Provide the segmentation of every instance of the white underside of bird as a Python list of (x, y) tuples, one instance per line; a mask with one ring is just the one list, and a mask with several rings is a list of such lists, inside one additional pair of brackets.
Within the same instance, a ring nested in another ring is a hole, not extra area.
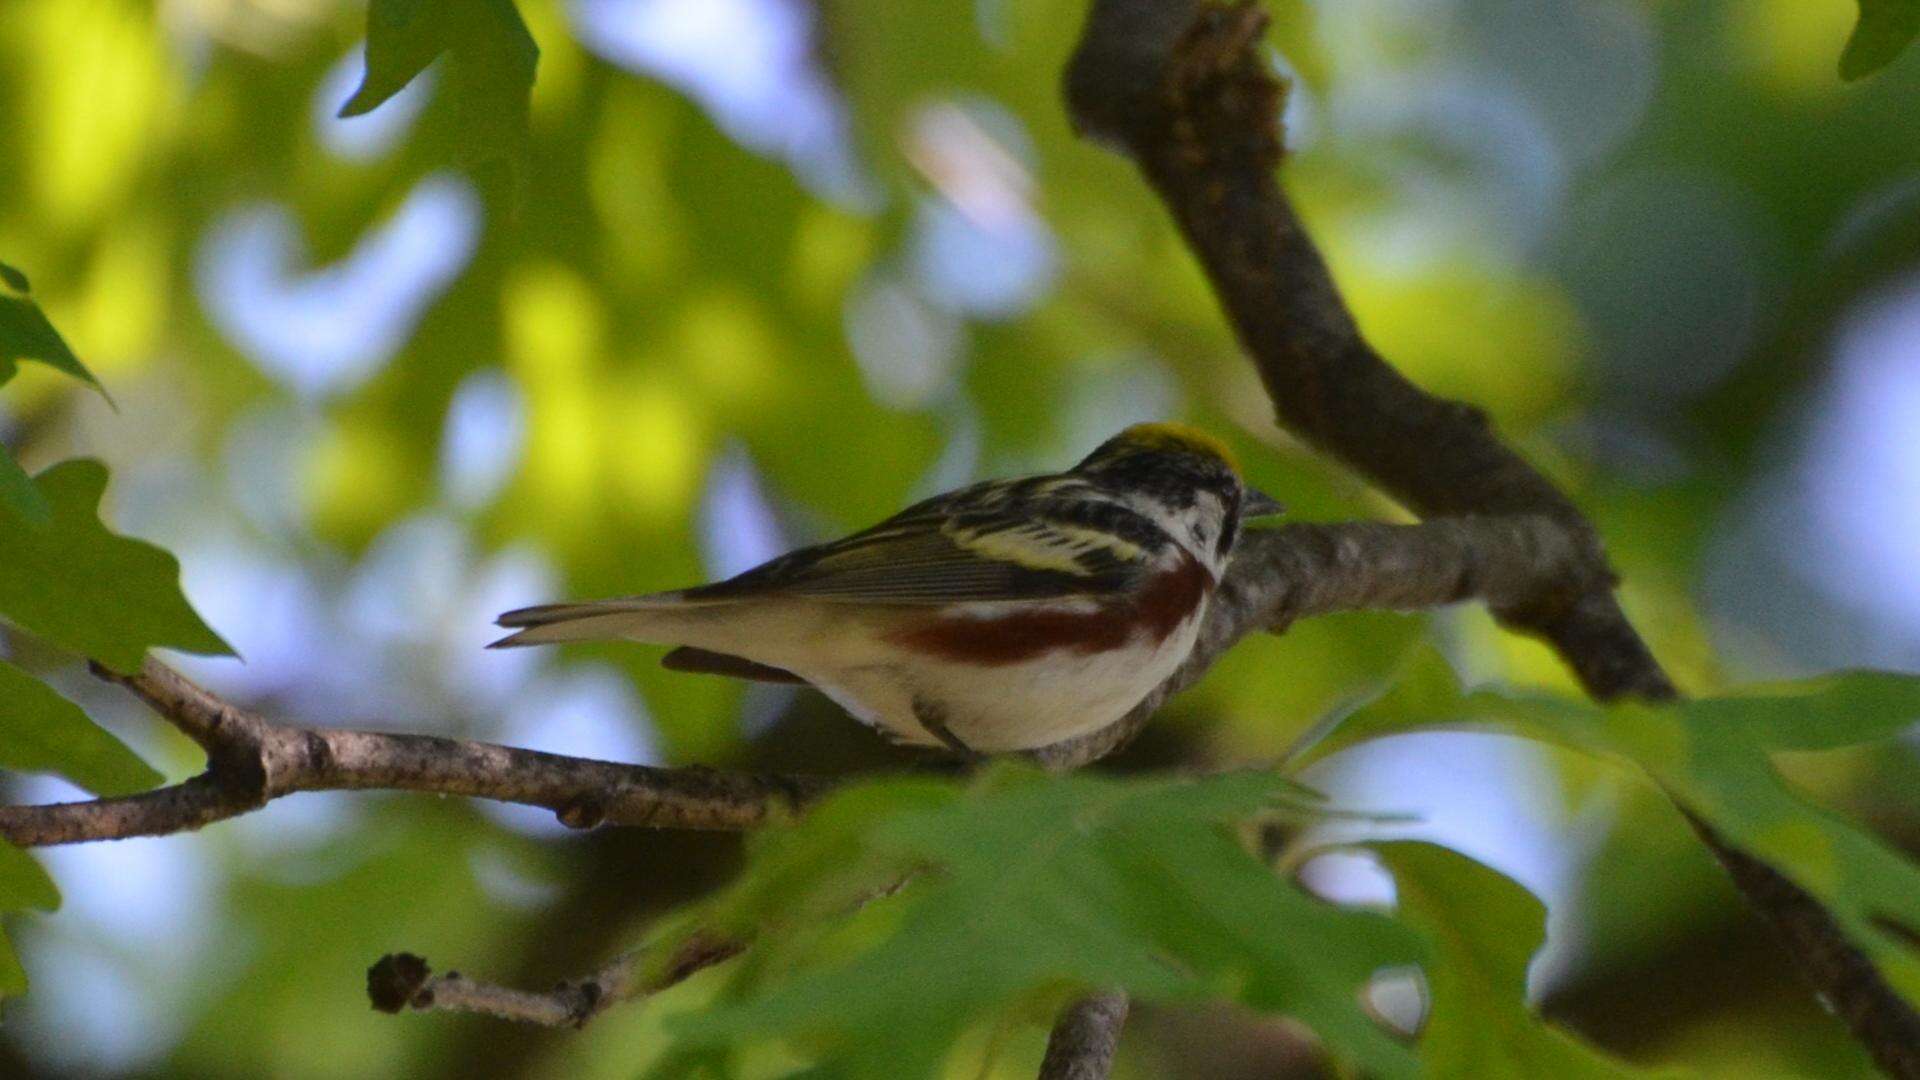
[[(520, 630), (514, 645), (614, 639), (708, 650), (788, 672), (811, 684), (858, 719), (903, 744), (939, 747), (947, 742), (929, 729), (929, 721), (942, 726), (968, 750), (988, 754), (1038, 749), (1099, 730), (1120, 719), (1178, 668), (1191, 651), (1206, 609), (1204, 602), (1163, 637), (1139, 631), (1115, 647), (1085, 652), (1068, 640), (1023, 659), (992, 663), (919, 656), (903, 662), (896, 639), (902, 630), (926, 623), (928, 615), (913, 607), (879, 608), (812, 599), (688, 600), (678, 592), (555, 607), (544, 613), (549, 621)], [(1057, 601), (1008, 601), (966, 605), (942, 612), (942, 621), (979, 620), (978, 631), (990, 636), (997, 624), (1036, 617), (1100, 618), (1093, 602), (1074, 599)]]

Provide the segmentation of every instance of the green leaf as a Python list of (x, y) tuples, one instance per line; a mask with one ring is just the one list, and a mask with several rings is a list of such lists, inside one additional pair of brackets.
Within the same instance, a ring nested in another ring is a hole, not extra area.
[[(851, 1077), (931, 1076), (966, 1027), (1086, 987), (1117, 985), (1146, 1000), (1222, 998), (1300, 1019), (1370, 1075), (1407, 1077), (1416, 1071), (1412, 1054), (1360, 1008), (1360, 990), (1377, 970), (1422, 962), (1427, 954), (1419, 937), (1378, 913), (1335, 908), (1311, 898), (1249, 853), (1227, 825), (1265, 814), (1312, 815), (1313, 797), (1271, 773), (1243, 773), (1202, 780), (1060, 777), (999, 765), (968, 786), (922, 779), (883, 781), (837, 794), (795, 826), (761, 835), (742, 883), (687, 925), (754, 927), (760, 933), (728, 998), (699, 1016), (677, 1018), (680, 1035), (695, 1044), (733, 1044), (750, 1037), (802, 1037), (823, 1053), (825, 1071)], [(822, 917), (911, 872), (907, 888), (837, 920)]]
[[(0, 913), (10, 913), (30, 909), (53, 911), (59, 906), (60, 898), (57, 888), (38, 862), (25, 852), (4, 841), (0, 841)], [(24, 993), (27, 988), (26, 975), (6, 938), (0, 934), (0, 998)]]
[(511, 0), (371, 0), (368, 9), (365, 75), (361, 85), (338, 111), (342, 119), (366, 114), (391, 98), (436, 60), (445, 55), (440, 92), (456, 103), (457, 155), (470, 162), (517, 155), (523, 149), (528, 127), (530, 98), (539, 54), (538, 47)]
[[(1735, 728), (1757, 747), (1772, 751), (1831, 750), (1891, 738), (1920, 723), (1920, 675), (1857, 669), (1793, 681), (1740, 687), (1720, 696), (1690, 699), (1658, 708), (1681, 715), (1689, 725)], [(1455, 674), (1437, 652), (1423, 648), (1379, 694), (1318, 725), (1288, 759), (1291, 772), (1356, 743), (1408, 730), (1410, 716), (1425, 719), (1437, 713), (1459, 713), (1462, 700), (1494, 702), (1500, 715), (1511, 721), (1526, 712), (1534, 722), (1530, 734), (1559, 732), (1555, 718), (1571, 722), (1604, 712), (1593, 705), (1560, 698), (1479, 694), (1463, 700)], [(1563, 731), (1555, 741), (1567, 741)]]
[(113, 735), (93, 722), (78, 706), (18, 668), (0, 660), (0, 766), (14, 771), (55, 772), (99, 796), (129, 795), (156, 786), (164, 778)]
[(1299, 760), (1323, 750), (1426, 726), (1487, 727), (1630, 763), (1642, 770), (1681, 805), (1710, 824), (1727, 841), (1774, 867), (1824, 904), (1850, 939), (1866, 951), (1897, 991), (1920, 1004), (1920, 869), (1876, 837), (1803, 798), (1774, 770), (1767, 751), (1834, 747), (1890, 735), (1912, 724), (1918, 678), (1878, 673), (1852, 673), (1770, 688), (1764, 693), (1731, 695), (1663, 705), (1628, 703), (1605, 707), (1557, 697), (1484, 692), (1462, 695), (1443, 659), (1428, 650), (1401, 685), (1357, 710)]
[(51, 508), (32, 481), (7, 449), (0, 446), (0, 521), (11, 517), (29, 526), (45, 525), (51, 519)]
[[(91, 385), (105, 393), (104, 388), (73, 352), (30, 296), (30, 284), (26, 276), (16, 268), (0, 263), (0, 385), (9, 381), (17, 370), (17, 360), (28, 359), (43, 362)], [(0, 476), (0, 496), (4, 496), (5, 478)]]
[(61, 463), (40, 474), (34, 482), (52, 507), (52, 521), (35, 529), (0, 521), (0, 615), (38, 636), (123, 672), (137, 671), (149, 647), (164, 646), (202, 654), (232, 655), (229, 646), (200, 620), (179, 589), (179, 563), (160, 547), (112, 534), (98, 519), (98, 508), (109, 474), (98, 461), (79, 459)]
[(1691, 700), (1679, 706), (1686, 715), (1701, 723), (1737, 724), (1761, 746), (1773, 750), (1829, 750), (1894, 737), (1920, 722), (1920, 677), (1899, 673), (1863, 670), (1836, 673), (1798, 681), (1742, 688), (1722, 697)]
[(1843, 52), (1840, 64), (1840, 76), (1848, 82), (1861, 79), (1887, 66), (1920, 35), (1920, 0), (1859, 0), (1861, 12), (1859, 21)]
[(30, 909), (52, 911), (58, 908), (60, 900), (58, 889), (36, 860), (24, 851), (4, 841), (0, 841), (0, 910), (15, 911)]
[(1616, 1078), (1651, 1075), (1611, 1059), (1541, 1019), (1525, 1004), (1527, 968), (1545, 938), (1545, 907), (1524, 888), (1503, 875), (1457, 852), (1424, 842), (1404, 841), (1371, 844), (1394, 875), (1399, 918), (1435, 942), (1436, 958), (1426, 971), (1430, 1008), (1417, 1048), (1425, 1075), (1434, 1077), (1529, 1078)]

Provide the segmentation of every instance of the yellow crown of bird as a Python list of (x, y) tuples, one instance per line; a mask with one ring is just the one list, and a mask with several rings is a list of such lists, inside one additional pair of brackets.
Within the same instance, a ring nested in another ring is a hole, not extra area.
[(1149, 422), (1132, 425), (1121, 432), (1112, 441), (1145, 450), (1186, 451), (1219, 458), (1238, 471), (1238, 463), (1233, 453), (1226, 444), (1209, 433), (1188, 425), (1175, 422)]

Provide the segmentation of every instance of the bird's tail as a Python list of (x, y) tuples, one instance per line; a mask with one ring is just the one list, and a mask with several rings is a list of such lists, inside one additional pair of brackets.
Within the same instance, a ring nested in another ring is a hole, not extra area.
[(684, 592), (678, 591), (595, 601), (543, 605), (510, 611), (497, 618), (497, 625), (517, 631), (488, 646), (500, 648), (578, 641), (623, 639), (664, 644), (681, 644), (685, 630), (700, 610), (714, 606), (714, 601), (689, 600)]

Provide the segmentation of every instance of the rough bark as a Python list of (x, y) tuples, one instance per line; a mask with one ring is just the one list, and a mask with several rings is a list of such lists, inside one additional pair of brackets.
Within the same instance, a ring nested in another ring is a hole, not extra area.
[(1111, 1068), (1129, 1009), (1128, 997), (1116, 989), (1089, 996), (1073, 1003), (1063, 1011), (1052, 1030), (1039, 1074), (1040, 1080), (1105, 1080)]

